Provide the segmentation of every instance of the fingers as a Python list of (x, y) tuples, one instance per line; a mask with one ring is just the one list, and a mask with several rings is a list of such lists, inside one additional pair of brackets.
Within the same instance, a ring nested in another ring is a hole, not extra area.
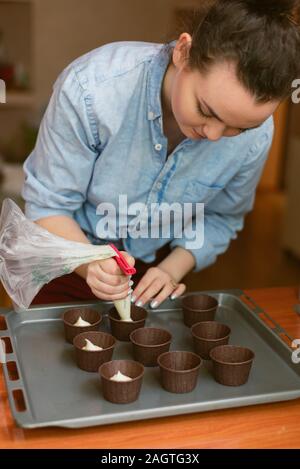
[[(128, 276), (124, 275), (114, 258), (110, 258), (100, 261), (96, 261), (89, 264), (88, 269), (88, 274), (92, 282), (97, 282), (98, 280), (108, 284), (112, 286), (125, 285), (128, 280)], [(132, 267), (135, 263), (135, 259), (125, 251), (120, 251), (121, 253), (129, 264)]]
[[(122, 299), (132, 292), (131, 287), (133, 283), (130, 278), (122, 273), (117, 264), (112, 258), (99, 262), (99, 261), (89, 264), (88, 268), (86, 281), (94, 294), (99, 298), (105, 300), (112, 301), (116, 299)], [(134, 263), (134, 259), (129, 255), (131, 264)]]
[(173, 290), (173, 286), (169, 283), (168, 284), (164, 286), (162, 290), (157, 294), (155, 294), (158, 292), (155, 292), (152, 296), (153, 299), (152, 300), (150, 304), (151, 308), (155, 308), (159, 306), (165, 299), (169, 297)]
[[(99, 283), (102, 282), (113, 287), (118, 287), (119, 285), (122, 289), (126, 288), (126, 283), (131, 279), (126, 275), (124, 274), (113, 257), (109, 259), (105, 259), (101, 261), (92, 262), (88, 267), (89, 273), (89, 279), (93, 287), (99, 290), (104, 286)], [(122, 255), (123, 255), (130, 266), (134, 265), (135, 261), (134, 257), (130, 256), (127, 252), (121, 251)], [(114, 293), (118, 293), (121, 289), (116, 288)], [(108, 289), (107, 292), (111, 293), (111, 289)]]
[(127, 294), (127, 291), (124, 296), (124, 294), (105, 294), (102, 290), (100, 291), (96, 289), (90, 287), (93, 294), (98, 298), (102, 300), (109, 301), (113, 301), (122, 299), (126, 298)]
[(182, 283), (180, 283), (175, 290), (172, 284), (169, 284), (165, 285), (163, 289), (154, 297), (154, 294), (152, 300), (150, 304), (151, 308), (155, 308), (157, 307), (171, 295), (171, 299), (175, 300), (174, 299), (183, 294), (186, 289), (186, 286)]
[(131, 267), (133, 267), (135, 264), (135, 258), (129, 254), (125, 251), (120, 251), (120, 252)]
[(187, 287), (182, 283), (176, 284), (170, 275), (158, 268), (150, 268), (143, 277), (132, 293), (132, 297), (131, 301), (135, 302), (136, 306), (143, 306), (150, 300), (152, 300), (150, 305), (153, 309), (161, 304), (166, 299), (170, 296), (173, 300), (184, 293)]
[(116, 277), (120, 277), (124, 276), (124, 274), (120, 268), (115, 260), (115, 256), (111, 258), (99, 261), (92, 263), (98, 265), (102, 271), (109, 275), (112, 275)]
[(89, 265), (88, 269), (87, 278), (87, 282), (93, 287), (99, 290), (101, 289), (101, 286), (106, 285), (109, 291), (113, 293), (118, 293), (128, 287), (129, 278), (125, 274), (117, 275), (109, 274), (103, 270), (100, 263), (93, 263), (93, 265)]
[(182, 283), (178, 284), (177, 288), (174, 289), (171, 295), (171, 300), (175, 300), (175, 299), (183, 294), (186, 290), (186, 285)]
[[(120, 268), (113, 258), (91, 263), (88, 267), (87, 282), (95, 296), (103, 300), (112, 301), (122, 299), (132, 293), (131, 301), (138, 306), (143, 306), (152, 299), (150, 306), (154, 308), (158, 307), (169, 296), (172, 300), (185, 293), (186, 287), (183, 283), (176, 284), (171, 275), (157, 267), (151, 267), (146, 273), (133, 291), (131, 287), (133, 283), (128, 276), (124, 275)], [(123, 250), (122, 254), (130, 266), (135, 265), (135, 259)]]
[(133, 291), (131, 301), (136, 303), (137, 306), (141, 306), (146, 303), (145, 302), (145, 298), (147, 297), (143, 296), (143, 295), (154, 280), (156, 276), (155, 273), (155, 269), (151, 268), (149, 268), (138, 284)]
[[(114, 257), (100, 261), (97, 263), (101, 266), (102, 270), (108, 274), (117, 276), (115, 275), (123, 276), (124, 274), (119, 266), (116, 261), (116, 256), (114, 256)], [(135, 265), (135, 259), (125, 251), (120, 251), (120, 252), (131, 267)]]
[(123, 298), (132, 293), (132, 290), (128, 283), (125, 284), (125, 287), (113, 287), (103, 282), (90, 282), (89, 284), (90, 288), (95, 290), (100, 294), (101, 292), (106, 295), (121, 295)]
[[(114, 282), (114, 279), (111, 278), (112, 276), (103, 272), (99, 266), (97, 266), (97, 270), (95, 270), (88, 275), (86, 280), (89, 286), (94, 294), (101, 299), (108, 300), (120, 299), (125, 297), (132, 292), (131, 286), (133, 283), (130, 278), (124, 275), (122, 277), (122, 283), (112, 285), (108, 282)], [(120, 281), (120, 279), (117, 280)]]
[(154, 281), (150, 281), (145, 289), (142, 294), (138, 297), (138, 301), (136, 303), (137, 306), (141, 306), (145, 304), (164, 287), (163, 283), (161, 279), (155, 279)]

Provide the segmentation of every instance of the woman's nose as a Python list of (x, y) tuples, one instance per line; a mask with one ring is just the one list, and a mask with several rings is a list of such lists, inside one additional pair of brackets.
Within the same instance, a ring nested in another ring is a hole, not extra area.
[(220, 139), (224, 134), (226, 127), (223, 123), (219, 122), (214, 122), (210, 124), (206, 124), (203, 128), (204, 133), (208, 139), (212, 141), (216, 141)]

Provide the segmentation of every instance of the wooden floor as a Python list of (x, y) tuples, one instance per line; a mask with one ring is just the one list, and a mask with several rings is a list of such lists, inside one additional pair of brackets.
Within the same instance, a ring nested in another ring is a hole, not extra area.
[[(244, 230), (239, 234), (238, 239), (233, 241), (227, 252), (218, 258), (217, 262), (212, 266), (198, 273), (190, 273), (185, 280), (189, 291), (202, 290), (211, 290), (237, 288), (239, 289), (296, 285), (300, 285), (300, 261), (281, 249), (281, 237), (285, 200), (282, 193), (262, 192), (257, 195), (254, 211), (246, 218)], [(0, 304), (8, 307), (9, 301), (2, 287), (0, 293)]]

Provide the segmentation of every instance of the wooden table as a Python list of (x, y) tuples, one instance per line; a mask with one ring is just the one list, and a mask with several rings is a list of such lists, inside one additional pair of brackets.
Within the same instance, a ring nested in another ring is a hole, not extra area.
[[(117, 448), (192, 448), (300, 448), (300, 399), (279, 403), (216, 411), (127, 423), (73, 430), (54, 428), (31, 430), (26, 430), (16, 427), (11, 416), (2, 371), (0, 375), (0, 448), (104, 448), (108, 449)], [(300, 338), (300, 316), (295, 313), (293, 308), (298, 300), (298, 288), (270, 288), (268, 289), (252, 290), (245, 292), (250, 296), (264, 309), (294, 338)]]

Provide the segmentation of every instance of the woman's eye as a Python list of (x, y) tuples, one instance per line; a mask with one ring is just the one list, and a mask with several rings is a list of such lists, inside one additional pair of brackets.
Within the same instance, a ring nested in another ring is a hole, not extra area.
[(198, 102), (197, 107), (198, 113), (202, 116), (206, 118), (209, 118), (212, 117), (204, 113), (199, 103)]

